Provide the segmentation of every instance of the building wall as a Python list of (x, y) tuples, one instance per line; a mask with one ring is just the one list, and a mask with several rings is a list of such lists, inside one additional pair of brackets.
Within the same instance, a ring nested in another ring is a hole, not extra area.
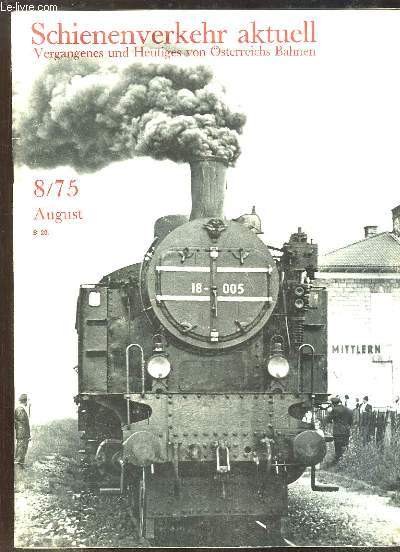
[(368, 395), (373, 406), (383, 407), (391, 404), (395, 395), (400, 394), (400, 274), (361, 274), (319, 273), (318, 284), (328, 288), (328, 391), (342, 396), (347, 393), (352, 400)]

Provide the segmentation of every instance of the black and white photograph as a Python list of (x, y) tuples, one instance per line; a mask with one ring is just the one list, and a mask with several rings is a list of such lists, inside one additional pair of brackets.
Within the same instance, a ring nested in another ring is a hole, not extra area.
[(13, 150), (14, 174), (13, 192), (15, 445), (14, 460), (14, 546), (20, 549), (247, 547), (395, 547), (400, 545), (400, 241), (399, 93), (400, 12), (396, 10), (155, 10), (61, 11), (49, 9), (13, 12), (11, 19)]

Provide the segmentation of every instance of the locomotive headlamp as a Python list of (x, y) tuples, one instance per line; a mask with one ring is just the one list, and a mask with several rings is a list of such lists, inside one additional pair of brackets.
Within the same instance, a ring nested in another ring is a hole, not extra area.
[(302, 286), (296, 286), (294, 289), (294, 294), (298, 297), (302, 297), (305, 293), (305, 288)]
[(292, 304), (295, 310), (301, 311), (307, 308), (309, 304), (310, 285), (306, 283), (302, 284), (296, 285), (292, 288), (293, 298), (293, 302)]
[(158, 379), (162, 379), (166, 378), (169, 374), (171, 369), (171, 365), (168, 359), (163, 354), (157, 354), (152, 356), (149, 360), (147, 364), (147, 370), (151, 377)]
[(285, 378), (289, 372), (289, 364), (283, 353), (282, 346), (281, 342), (275, 342), (272, 347), (271, 355), (267, 367), (268, 373), (273, 377), (279, 379)]
[(301, 309), (304, 308), (305, 304), (304, 300), (301, 298), (297, 298), (294, 302), (294, 304), (297, 309)]

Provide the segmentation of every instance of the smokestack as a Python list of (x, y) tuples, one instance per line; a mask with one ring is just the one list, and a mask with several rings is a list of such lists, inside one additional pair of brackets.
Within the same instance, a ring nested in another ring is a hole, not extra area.
[(398, 236), (400, 236), (400, 205), (398, 205), (398, 206), (392, 209), (393, 230), (393, 233), (397, 235)]
[(192, 212), (191, 210), (190, 220), (201, 218), (224, 218), (224, 202), (226, 179), (226, 164), (218, 158), (214, 157), (207, 157), (190, 161), (191, 178)]
[(377, 233), (377, 226), (371, 225), (364, 227), (364, 232), (365, 238), (369, 238), (376, 235)]

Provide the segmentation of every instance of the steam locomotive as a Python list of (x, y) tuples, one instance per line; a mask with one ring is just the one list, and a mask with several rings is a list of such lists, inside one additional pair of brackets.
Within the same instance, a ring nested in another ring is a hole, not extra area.
[[(154, 240), (141, 262), (116, 270), (94, 285), (81, 285), (77, 310), (79, 393), (76, 398), (86, 458), (103, 478), (102, 492), (126, 493), (141, 537), (153, 537), (155, 520), (171, 518), (235, 518), (263, 519), (268, 531), (277, 535), (287, 513), (287, 487), (311, 466), (311, 483), (313, 490), (334, 490), (315, 484), (315, 467), (326, 454), (326, 439), (315, 427), (314, 418), (327, 399), (327, 291), (312, 284), (317, 267), (317, 247), (300, 228), (279, 248), (268, 246), (260, 239), (261, 221), (255, 211), (227, 221), (223, 212), (226, 166), (217, 158), (205, 158), (191, 161), (192, 212), (190, 216), (168, 215), (155, 222)], [(118, 482), (110, 487), (104, 486), (108, 480)]]

